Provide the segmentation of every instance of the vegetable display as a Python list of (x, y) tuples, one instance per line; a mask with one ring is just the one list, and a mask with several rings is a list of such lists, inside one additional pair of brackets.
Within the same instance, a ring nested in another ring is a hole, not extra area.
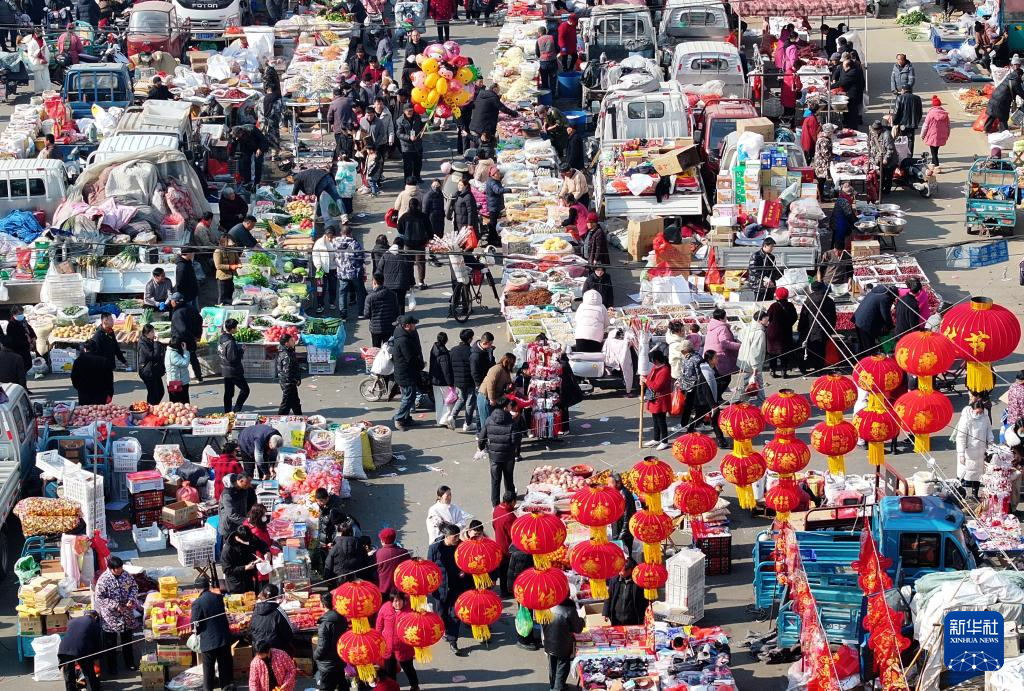
[(258, 343), (263, 341), (265, 335), (261, 331), (248, 327), (239, 327), (235, 333), (235, 338), (238, 343)]
[(341, 319), (328, 318), (330, 319), (312, 319), (308, 320), (305, 326), (304, 333), (308, 335), (336, 335), (341, 324)]
[(133, 245), (128, 245), (118, 254), (107, 261), (107, 266), (114, 269), (125, 271), (130, 271), (134, 269), (139, 262), (140, 257), (139, 248)]
[(265, 337), (267, 342), (278, 343), (283, 335), (288, 334), (297, 340), (300, 338), (299, 333), (297, 328), (293, 326), (284, 327), (278, 326), (273, 326), (265, 331)]
[(252, 252), (248, 257), (248, 264), (255, 266), (263, 266), (270, 267), (274, 266), (274, 262), (272, 258), (269, 254), (261, 252)]
[(95, 331), (95, 327), (91, 325), (77, 326), (78, 325), (56, 326), (50, 333), (49, 338), (50, 342), (67, 341), (85, 341), (92, 337)]

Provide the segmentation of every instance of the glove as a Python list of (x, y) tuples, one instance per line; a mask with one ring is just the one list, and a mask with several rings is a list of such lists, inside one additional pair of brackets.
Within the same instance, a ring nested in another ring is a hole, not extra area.
[(158, 310), (163, 311), (166, 309), (166, 303), (161, 301), (158, 305)]

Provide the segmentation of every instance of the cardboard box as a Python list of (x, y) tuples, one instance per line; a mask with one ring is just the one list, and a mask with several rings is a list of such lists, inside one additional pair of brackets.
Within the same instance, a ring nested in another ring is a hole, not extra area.
[(699, 149), (691, 143), (687, 146), (673, 149), (652, 159), (652, 163), (659, 175), (672, 175), (681, 173), (700, 164)]
[(140, 670), (141, 684), (141, 688), (145, 691), (163, 691), (168, 679), (168, 669), (167, 665), (157, 663), (150, 668)]
[(766, 142), (774, 141), (775, 124), (769, 118), (765, 117), (759, 117), (753, 118), (738, 120), (736, 126), (736, 131), (739, 135), (745, 132), (753, 132), (761, 134)]
[(599, 602), (595, 603), (590, 603), (583, 605), (585, 627), (587, 629), (606, 626), (610, 626), (610, 621), (602, 615), (604, 602)]
[(877, 239), (869, 240), (853, 240), (851, 244), (851, 253), (854, 258), (863, 257), (875, 256), (880, 254), (880, 247)]
[(683, 243), (677, 244), (666, 244), (661, 250), (656, 252), (655, 260), (658, 265), (665, 264), (672, 269), (680, 273), (684, 276), (688, 276), (691, 263), (693, 246), (687, 239)]
[(18, 621), (19, 633), (23, 635), (43, 635), (44, 631), (44, 617), (39, 615), (31, 615), (19, 614)]
[(195, 522), (198, 518), (198, 505), (194, 503), (185, 501), (179, 501), (164, 506), (161, 514), (161, 518), (165, 527), (176, 528), (186, 526)]
[(80, 464), (84, 460), (85, 448), (85, 439), (58, 439), (58, 451), (61, 456), (70, 461)]
[(63, 569), (59, 559), (44, 559), (39, 563), (41, 575), (54, 575), (59, 578), (63, 578)]
[(648, 220), (629, 220), (627, 227), (627, 251), (634, 260), (638, 260), (646, 256), (653, 247), (653, 239), (664, 230), (664, 221), (661, 217)]
[(243, 645), (240, 641), (236, 641), (231, 648), (234, 674), (236, 678), (248, 679), (248, 669), (252, 662), (253, 658), (253, 653), (251, 645)]

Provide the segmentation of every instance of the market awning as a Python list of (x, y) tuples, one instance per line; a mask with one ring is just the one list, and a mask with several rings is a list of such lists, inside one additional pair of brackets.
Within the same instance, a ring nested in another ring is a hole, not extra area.
[(791, 0), (732, 0), (731, 5), (738, 14), (743, 17), (793, 16), (799, 17), (838, 16), (864, 16), (866, 12), (866, 0), (805, 0), (801, 1)]

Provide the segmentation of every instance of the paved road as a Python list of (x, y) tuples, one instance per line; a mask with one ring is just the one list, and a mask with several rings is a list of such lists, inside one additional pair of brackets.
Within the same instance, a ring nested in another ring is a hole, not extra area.
[[(886, 111), (891, 97), (877, 95), (886, 87), (893, 53), (903, 49), (917, 66), (918, 90), (926, 102), (937, 92), (954, 118), (954, 134), (944, 153), (938, 196), (924, 201), (916, 193), (898, 192), (893, 200), (906, 205), (911, 215), (899, 249), (913, 251), (948, 301), (958, 301), (972, 292), (986, 294), (1015, 311), (1022, 309), (1015, 265), (1020, 257), (1011, 257), (1011, 263), (979, 270), (945, 270), (944, 244), (964, 240), (962, 186), (972, 156), (988, 150), (981, 136), (968, 128), (973, 118), (960, 109), (949, 86), (940, 81), (930, 66), (936, 59), (929, 43), (910, 43), (892, 21), (871, 23), (868, 33), (869, 80), (874, 114)], [(396, 528), (404, 545), (424, 556), (426, 545), (424, 518), (438, 484), (453, 486), (456, 503), (486, 522), (490, 515), (486, 467), (472, 458), (476, 446), (472, 437), (432, 427), (426, 418), (411, 432), (395, 433), (396, 452), (405, 458), (364, 482), (354, 483), (350, 508), (370, 535), (386, 525)], [(626, 469), (646, 454), (636, 447), (638, 401), (601, 393), (579, 405), (573, 437), (561, 444), (528, 443), (516, 474), (517, 485), (525, 486), (535, 466), (551, 463), (567, 465), (583, 460), (599, 468)], [(511, 615), (494, 626), (495, 638), (489, 651), (463, 641), (470, 654), (455, 659), (445, 646), (436, 646), (434, 660), (422, 673), (425, 688), (486, 688), (496, 691), (539, 691), (547, 688), (545, 659), (541, 653), (528, 653), (513, 646)], [(748, 609), (751, 602), (751, 546), (757, 533), (767, 528), (767, 521), (751, 518), (734, 507), (733, 574), (709, 579), (704, 625), (724, 624), (737, 643), (750, 630), (765, 631), (769, 624), (753, 621)], [(395, 406), (388, 404), (366, 405), (357, 393), (362, 361), (344, 361), (335, 376), (308, 377), (301, 390), (304, 407), (338, 421), (367, 420), (387, 422)], [(427, 268), (431, 288), (417, 295), (421, 337), (426, 352), (438, 331), (445, 328), (453, 339), (460, 327), (446, 319), (448, 269)], [(360, 197), (357, 202), (358, 232), (366, 246), (384, 229), (381, 216), (401, 187), (400, 165), (388, 164), (386, 194), (376, 200)], [(733, 664), (741, 688), (784, 689), (786, 672), (783, 666), (764, 666), (737, 649)], [(478, 64), (490, 67), (494, 30), (456, 24), (451, 32)], [(11, 654), (15, 649), (14, 588), (9, 581), (0, 591), (4, 605), (0, 619), (0, 645)], [(10, 654), (0, 657), (0, 688), (25, 683), (28, 668)], [(193, 402), (208, 412), (219, 408), (221, 389), (219, 380), (192, 386)], [(264, 413), (275, 409), (279, 394), (274, 382), (255, 383), (249, 406)], [(424, 177), (431, 178), (455, 141), (451, 134), (431, 134), (428, 145), (433, 159)], [(486, 310), (472, 317), (469, 327), (503, 336), (504, 329), (491, 298)], [(141, 398), (145, 389), (133, 375), (118, 375), (117, 400), (125, 402)], [(33, 385), (34, 392), (58, 398), (70, 395), (66, 378), (50, 377)], [(947, 439), (940, 433), (933, 443), (936, 458), (948, 474), (953, 472), (954, 461)], [(614, 273), (619, 297), (634, 293), (639, 276), (623, 269)], [(919, 456), (906, 454), (890, 459), (895, 467), (908, 476), (924, 465)], [(365, 324), (351, 325), (347, 356), (369, 341)], [(847, 459), (852, 472), (868, 472), (865, 454), (858, 450)], [(1011, 380), (1020, 358), (1018, 353), (998, 367), (1005, 380)], [(811, 380), (769, 381), (769, 387), (791, 386), (806, 393)], [(147, 563), (174, 563), (173, 553), (145, 559)], [(135, 680), (115, 681), (115, 689), (135, 686)], [(812, 467), (823, 467), (825, 462), (815, 454)], [(1011, 254), (1021, 255), (1018, 244), (1011, 244)], [(957, 410), (967, 402), (960, 398), (953, 403)], [(0, 120), (10, 112), (0, 108)]]

